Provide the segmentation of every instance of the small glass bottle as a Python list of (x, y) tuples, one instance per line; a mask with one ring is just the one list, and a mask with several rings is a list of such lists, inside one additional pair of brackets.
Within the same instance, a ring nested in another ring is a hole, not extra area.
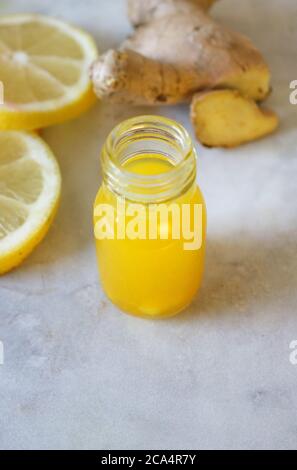
[(196, 154), (189, 136), (185, 129), (176, 122), (160, 116), (141, 116), (123, 122), (112, 131), (103, 147), (101, 160), (103, 176), (103, 181), (96, 198), (94, 210), (94, 221), (98, 264), (102, 285), (109, 299), (122, 310), (133, 315), (151, 318), (170, 316), (178, 313), (191, 303), (200, 285), (203, 271), (205, 247), (206, 223), (206, 212), (204, 200), (200, 190), (196, 183)]

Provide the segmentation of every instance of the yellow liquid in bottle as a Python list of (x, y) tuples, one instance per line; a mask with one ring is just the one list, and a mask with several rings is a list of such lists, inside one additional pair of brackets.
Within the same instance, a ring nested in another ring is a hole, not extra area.
[[(170, 199), (167, 204), (190, 204), (192, 209), (196, 203), (202, 205), (202, 225), (203, 239), (201, 248), (197, 250), (184, 250), (184, 239), (152, 239), (96, 240), (96, 245), (101, 282), (106, 293), (113, 303), (125, 312), (142, 317), (155, 318), (174, 315), (191, 303), (200, 285), (203, 272), (205, 245), (206, 213), (204, 199), (198, 187), (194, 185), (183, 194), (174, 199)], [(170, 171), (172, 167), (171, 163), (161, 155), (140, 155), (130, 160), (122, 167), (126, 170), (141, 175), (158, 175)], [(99, 204), (109, 204), (117, 211), (118, 196), (102, 184), (97, 196), (95, 206)], [(170, 235), (172, 221), (168, 218), (168, 232)], [(126, 201), (126, 208), (132, 202)], [(160, 231), (165, 227), (159, 227)], [(95, 225), (97, 220), (95, 216)]]
[(124, 169), (135, 174), (144, 175), (156, 175), (166, 173), (175, 167), (173, 165), (167, 158), (157, 155), (150, 154), (146, 155), (140, 154), (135, 157), (128, 160), (123, 166)]

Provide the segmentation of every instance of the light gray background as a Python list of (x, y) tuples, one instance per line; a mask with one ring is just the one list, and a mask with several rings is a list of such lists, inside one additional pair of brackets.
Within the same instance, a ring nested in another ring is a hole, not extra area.
[[(0, 279), (0, 336), (5, 348), (5, 364), (0, 367), (0, 447), (4, 449), (146, 449), (203, 449), (297, 449), (297, 367), (289, 363), (289, 343), (297, 337), (297, 130), (297, 107), (289, 104), (289, 82), (297, 77), (297, 4), (295, 0), (221, 0), (213, 14), (232, 27), (249, 35), (265, 54), (272, 68), (274, 92), (268, 103), (278, 111), (282, 121), (279, 132), (272, 137), (229, 151), (204, 149), (197, 144), (199, 156), (199, 182), (206, 198), (209, 220), (206, 273), (202, 290), (192, 306), (182, 315), (170, 320), (151, 322), (123, 315), (106, 299), (98, 282), (92, 233), (92, 203), (100, 182), (99, 151), (107, 134), (116, 123), (132, 115), (155, 112), (180, 120), (190, 129), (187, 106), (159, 109), (114, 107), (100, 104), (76, 121), (48, 129), (42, 133), (59, 160), (63, 177), (63, 198), (58, 216), (47, 238), (20, 269)], [(1, 0), (0, 13), (29, 11), (54, 15), (82, 26), (94, 34), (101, 51), (120, 43), (129, 30), (123, 1), (61, 0)]]

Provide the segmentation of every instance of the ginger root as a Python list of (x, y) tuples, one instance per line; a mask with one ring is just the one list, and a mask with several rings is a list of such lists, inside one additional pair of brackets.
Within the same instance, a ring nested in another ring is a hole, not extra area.
[(246, 142), (260, 138), (275, 131), (278, 125), (278, 116), (273, 112), (265, 109), (261, 109), (253, 100), (244, 98), (237, 90), (214, 90), (196, 94), (193, 98), (191, 109), (191, 118), (198, 140), (204, 145), (210, 147), (234, 147)]
[(214, 1), (196, 0), (129, 0), (129, 15), (136, 27), (134, 34), (124, 42), (119, 51), (109, 51), (100, 57), (98, 62), (94, 64), (92, 73), (95, 91), (100, 98), (108, 98), (113, 101), (141, 105), (175, 104), (189, 100), (195, 92), (208, 88), (225, 87), (237, 88), (245, 95), (256, 100), (264, 99), (270, 91), (270, 75), (268, 67), (261, 55), (248, 39), (241, 35), (228, 30), (211, 19), (205, 10)]
[(132, 25), (136, 28), (157, 18), (168, 16), (172, 14), (176, 15), (177, 14), (188, 12), (190, 11), (190, 3), (196, 10), (197, 6), (202, 10), (207, 11), (217, 0), (189, 0), (185, 1), (173, 0), (146, 0), (145, 2), (137, 0), (127, 0), (128, 6), (128, 16)]
[(238, 33), (229, 30), (212, 19), (207, 10), (218, 0), (128, 0), (128, 14), (131, 22), (135, 28), (134, 33), (122, 45), (119, 50), (109, 50), (92, 66), (91, 75), (93, 80), (95, 93), (102, 99), (108, 99), (112, 102), (140, 105), (154, 105), (175, 104), (188, 101), (198, 92), (210, 89), (237, 89), (242, 95), (243, 99), (259, 101), (265, 99), (270, 91), (270, 71), (262, 56), (249, 39)]

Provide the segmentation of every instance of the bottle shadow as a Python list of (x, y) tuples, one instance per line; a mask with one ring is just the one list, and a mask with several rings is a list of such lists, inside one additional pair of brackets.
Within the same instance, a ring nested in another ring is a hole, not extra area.
[(204, 316), (213, 317), (224, 315), (247, 313), (254, 308), (256, 300), (257, 307), (270, 305), (284, 301), (287, 305), (290, 298), (296, 298), (297, 280), (297, 228), (295, 232), (277, 234), (269, 238), (257, 238), (238, 233), (226, 238), (212, 238), (208, 240), (205, 275), (202, 287), (191, 306), (185, 311), (184, 315), (176, 317), (175, 321), (182, 321), (194, 316)]

